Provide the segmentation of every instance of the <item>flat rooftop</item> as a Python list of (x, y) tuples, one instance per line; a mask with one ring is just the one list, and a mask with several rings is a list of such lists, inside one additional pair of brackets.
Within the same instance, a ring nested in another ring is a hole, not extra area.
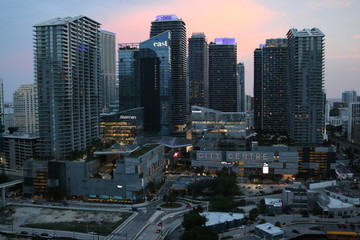
[(278, 207), (282, 207), (282, 199), (274, 198), (267, 198), (263, 199), (265, 200), (265, 205), (272, 205)]
[(355, 187), (352, 187), (350, 183), (340, 183), (339, 185), (335, 186), (330, 186), (325, 188), (325, 190), (336, 193), (341, 194), (341, 195), (353, 198), (360, 198), (360, 189)]
[(327, 207), (331, 209), (335, 209), (340, 208), (338, 209), (347, 208), (353, 207), (353, 204), (347, 203), (345, 203), (340, 200), (330, 197), (329, 198), (330, 202), (327, 205)]
[(266, 223), (259, 225), (255, 226), (255, 228), (261, 229), (260, 230), (268, 233), (269, 234), (273, 235), (273, 236), (275, 235), (279, 235), (284, 233), (284, 231), (280, 228), (270, 223)]
[(210, 226), (214, 225), (228, 221), (230, 221), (242, 219), (246, 216), (245, 215), (241, 213), (233, 213), (215, 212), (204, 212), (200, 214), (205, 217), (206, 217), (207, 221), (205, 224), (206, 226)]

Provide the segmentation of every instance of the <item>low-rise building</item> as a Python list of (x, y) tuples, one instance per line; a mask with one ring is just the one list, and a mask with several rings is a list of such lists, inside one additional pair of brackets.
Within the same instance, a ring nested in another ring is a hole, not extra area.
[(48, 161), (30, 160), (28, 160), (24, 162), (23, 167), (23, 174), (24, 178), (23, 189), (23, 193), (26, 195), (42, 195), (46, 193), (48, 189)]
[(240, 176), (249, 176), (253, 174), (276, 174), (289, 175), (291, 176), (298, 173), (298, 153), (295, 151), (291, 152), (285, 151), (281, 151), (281, 148), (275, 147), (263, 149), (260, 148), (254, 151), (192, 151), (191, 158), (193, 167), (199, 167), (203, 166), (205, 170), (215, 172), (221, 170), (223, 167), (230, 168)]
[(23, 165), (26, 160), (33, 158), (37, 155), (39, 144), (39, 136), (35, 135), (23, 134), (16, 134), (3, 136), (4, 144), (4, 156), (6, 160), (5, 168), (20, 171), (23, 169)]
[(205, 224), (206, 226), (211, 228), (215, 231), (218, 232), (222, 232), (226, 230), (244, 225), (244, 219), (245, 215), (241, 213), (234, 213), (214, 212), (204, 212), (200, 214), (205, 217), (207, 220)]
[(345, 203), (350, 203), (355, 205), (359, 205), (360, 203), (360, 191), (356, 183), (350, 182), (337, 182), (339, 183), (335, 186), (326, 187), (324, 190), (330, 197), (340, 200)]
[(191, 129), (192, 133), (191, 137), (195, 146), (199, 146), (202, 150), (206, 149), (217, 150), (221, 149), (224, 150), (245, 150), (246, 144), (246, 132), (247, 126), (246, 119), (248, 114), (244, 112), (224, 112), (212, 109), (196, 106), (191, 106)]
[(300, 212), (305, 211), (307, 212), (309, 210), (307, 188), (303, 185), (300, 183), (296, 183), (292, 186), (291, 186), (283, 188), (282, 195), (282, 200), (285, 207), (290, 207), (293, 211)]
[(262, 224), (255, 226), (255, 235), (259, 237), (264, 240), (279, 240), (284, 239), (284, 232), (281, 228), (277, 227), (270, 223), (266, 223)]
[(282, 214), (283, 208), (283, 206), (282, 199), (274, 198), (265, 198), (265, 210), (266, 214), (274, 216), (274, 215), (278, 215)]
[(120, 202), (135, 201), (144, 198), (146, 194), (145, 189), (150, 182), (158, 182), (163, 178), (164, 162), (164, 145), (154, 144), (156, 145), (146, 145), (132, 149), (126, 152), (112, 148), (107, 151), (95, 152), (96, 159), (88, 162), (82, 161), (54, 161), (46, 162), (46, 166), (39, 167), (37, 166), (45, 161), (33, 161), (27, 165), (26, 174), (32, 173), (36, 173), (31, 176), (33, 180), (26, 182), (26, 177), (24, 184), (30, 185), (27, 189), (27, 194), (34, 194), (34, 181), (38, 176), (39, 169), (46, 172), (46, 176), (45, 181), (46, 185), (44, 191), (49, 187), (56, 188), (65, 192), (68, 197), (77, 198), (94, 202)]
[(354, 204), (342, 202), (341, 200), (330, 197), (325, 194), (320, 194), (318, 202), (318, 205), (322, 208), (323, 214), (324, 216), (335, 217), (354, 217), (358, 215), (358, 212), (354, 205)]
[(191, 152), (192, 167), (199, 167), (203, 166), (207, 171), (218, 171), (225, 167), (230, 168), (240, 176), (249, 176), (255, 174), (280, 174), (287, 178), (291, 177), (298, 173), (305, 173), (320, 177), (327, 177), (334, 176), (335, 172), (332, 167), (336, 160), (336, 152), (335, 147), (291, 147), (283, 145), (265, 146), (258, 146), (256, 142), (253, 142), (252, 147), (252, 151), (213, 151), (208, 149), (204, 150), (195, 150)]

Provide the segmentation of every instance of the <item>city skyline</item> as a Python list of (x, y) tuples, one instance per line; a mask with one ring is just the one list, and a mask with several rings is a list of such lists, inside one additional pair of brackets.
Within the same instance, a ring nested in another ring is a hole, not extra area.
[[(328, 98), (341, 98), (341, 92), (348, 90), (353, 90), (360, 92), (356, 78), (360, 73), (360, 17), (358, 13), (360, 9), (360, 2), (348, 0), (303, 1), (294, 3), (290, 1), (285, 1), (244, 0), (240, 1), (230, 0), (226, 4), (218, 5), (208, 4), (204, 1), (193, 2), (172, 0), (153, 3), (142, 0), (136, 0), (129, 4), (107, 0), (99, 4), (92, 0), (85, 2), (80, 0), (76, 1), (47, 2), (31, 0), (26, 2), (5, 0), (0, 3), (0, 19), (3, 23), (3, 32), (12, 33), (11, 37), (0, 39), (0, 48), (2, 55), (0, 62), (0, 76), (4, 81), (4, 88), (5, 102), (12, 102), (12, 95), (21, 84), (34, 83), (33, 58), (33, 25), (57, 17), (62, 17), (84, 15), (102, 24), (100, 28), (117, 34), (116, 42), (140, 42), (148, 39), (150, 23), (155, 20), (156, 15), (167, 14), (175, 14), (184, 20), (187, 30), (187, 39), (194, 32), (204, 32), (209, 43), (219, 37), (236, 37), (238, 48), (238, 62), (245, 62), (245, 78), (246, 94), (253, 95), (253, 51), (268, 38), (284, 38), (288, 30), (292, 28), (299, 29), (316, 27), (322, 30), (325, 35), (325, 88)], [(36, 9), (42, 9), (41, 13)]]

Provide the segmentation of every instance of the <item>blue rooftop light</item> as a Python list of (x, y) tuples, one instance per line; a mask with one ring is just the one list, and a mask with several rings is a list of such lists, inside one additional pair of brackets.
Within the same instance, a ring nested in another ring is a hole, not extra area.
[(171, 14), (169, 15), (157, 15), (156, 17), (156, 21), (165, 21), (176, 20), (180, 19), (176, 16), (178, 15)]
[(234, 38), (215, 38), (215, 44), (218, 45), (226, 45), (224, 44), (231, 45), (235, 45), (236, 43), (236, 39)]

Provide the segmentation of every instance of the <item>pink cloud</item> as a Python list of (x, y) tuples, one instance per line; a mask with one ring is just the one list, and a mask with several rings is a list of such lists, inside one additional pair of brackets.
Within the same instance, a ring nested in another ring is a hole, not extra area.
[(330, 56), (329, 59), (353, 59), (360, 58), (360, 54), (348, 54), (346, 55), (342, 55)]
[(117, 42), (119, 43), (144, 41), (149, 38), (151, 21), (155, 20), (156, 15), (167, 14), (175, 14), (185, 21), (187, 29), (187, 37), (191, 37), (193, 32), (204, 32), (207, 37), (209, 42), (218, 37), (236, 37), (238, 45), (238, 56), (241, 58), (248, 58), (253, 55), (254, 50), (260, 43), (264, 43), (267, 38), (285, 37), (287, 29), (279, 27), (279, 24), (269, 24), (276, 13), (262, 5), (250, 0), (227, 0), (226, 4), (206, 4), (202, 1), (186, 0), (179, 0), (167, 5), (166, 4), (159, 7), (144, 9), (137, 9), (126, 14), (116, 15), (112, 17), (107, 17), (107, 21), (102, 21), (104, 29), (117, 33)]
[(360, 58), (360, 49), (356, 48), (346, 48), (347, 52), (344, 54), (339, 55), (329, 56), (329, 59), (356, 59)]
[(353, 37), (355, 38), (360, 38), (360, 34), (358, 34)]

